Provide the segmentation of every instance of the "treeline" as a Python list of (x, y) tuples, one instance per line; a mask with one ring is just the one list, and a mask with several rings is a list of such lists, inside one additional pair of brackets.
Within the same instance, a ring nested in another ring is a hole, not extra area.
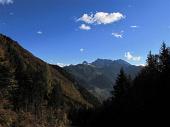
[[(163, 122), (162, 124), (168, 120), (168, 117), (170, 105), (170, 49), (164, 42), (160, 49), (159, 54), (151, 54), (151, 50), (147, 56), (146, 65), (136, 77), (136, 78), (132, 80), (131, 77), (126, 74), (122, 68), (120, 71), (120, 73), (117, 78), (116, 83), (113, 87), (112, 96), (99, 107), (94, 109), (85, 110), (81, 109), (73, 111), (72, 115), (73, 121), (72, 125), (85, 126), (97, 126), (116, 125), (127, 124), (125, 125), (132, 124), (138, 122), (137, 125), (141, 124), (152, 123), (154, 124), (158, 122)], [(74, 113), (74, 118), (73, 116)]]

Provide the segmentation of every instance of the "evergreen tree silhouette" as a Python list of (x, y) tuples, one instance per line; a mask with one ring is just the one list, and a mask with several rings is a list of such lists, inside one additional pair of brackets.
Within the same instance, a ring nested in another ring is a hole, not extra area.
[(113, 90), (114, 89), (112, 93), (113, 93), (113, 98), (115, 99), (119, 99), (124, 96), (125, 96), (128, 91), (130, 87), (130, 79), (125, 73), (123, 69), (124, 68), (121, 68), (120, 73), (117, 78), (116, 81), (115, 85), (113, 86)]

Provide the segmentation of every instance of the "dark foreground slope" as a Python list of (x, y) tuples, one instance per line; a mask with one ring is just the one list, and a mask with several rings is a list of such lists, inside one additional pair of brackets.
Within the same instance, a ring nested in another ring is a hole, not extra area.
[(141, 66), (136, 66), (132, 65), (127, 62), (123, 60), (114, 60), (116, 61), (105, 59), (97, 59), (97, 60), (91, 63), (84, 62), (81, 64), (76, 65), (72, 65), (64, 67), (64, 69), (65, 69), (73, 75), (74, 75), (75, 79), (82, 85), (101, 100), (108, 99), (106, 98), (110, 96), (110, 91), (112, 91), (117, 75), (122, 67), (123, 69), (124, 67), (125, 72), (133, 78), (137, 75), (142, 68)]
[(74, 118), (78, 118), (73, 120), (74, 123), (78, 123), (79, 126), (88, 127), (108, 127), (131, 126), (151, 126), (160, 125), (162, 126), (167, 125), (169, 126), (170, 98), (170, 47), (167, 47), (165, 43), (163, 43), (160, 49), (159, 54), (153, 54), (150, 52), (147, 57), (146, 65), (133, 80), (129, 79), (127, 75), (122, 68), (117, 78), (112, 94), (112, 98), (104, 102), (102, 106), (93, 110), (87, 110), (76, 113)]
[[(67, 116), (68, 112), (73, 108), (90, 108), (97, 104), (97, 100), (88, 93), (85, 89), (81, 87), (74, 81), (69, 78), (70, 76), (59, 67), (54, 68), (43, 61), (36, 57), (26, 50), (19, 45), (18, 43), (3, 35), (0, 35), (0, 126), (10, 126), (14, 125), (19, 126), (26, 126), (25, 123), (30, 123), (30, 126), (55, 126), (64, 125), (69, 123)], [(88, 98), (93, 98), (96, 102), (94, 103)]]

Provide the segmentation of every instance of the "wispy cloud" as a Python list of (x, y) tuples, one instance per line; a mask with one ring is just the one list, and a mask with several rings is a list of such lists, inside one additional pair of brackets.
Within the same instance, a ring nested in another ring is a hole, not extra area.
[(42, 33), (43, 35), (43, 32), (39, 30), (38, 32), (37, 30), (37, 34), (41, 35)]
[(125, 54), (125, 58), (130, 61), (140, 61), (141, 59), (141, 57), (139, 56), (133, 56), (130, 52), (126, 52)]
[(126, 17), (121, 13), (119, 12), (108, 13), (106, 12), (98, 12), (94, 14), (90, 13), (92, 14), (83, 14), (79, 19), (78, 17), (77, 21), (82, 21), (88, 24), (110, 24), (118, 21)]
[(80, 52), (83, 53), (85, 49), (84, 48), (80, 48)]
[(124, 31), (120, 31), (122, 32), (113, 32), (112, 35), (117, 38), (123, 38), (123, 35)]
[(89, 31), (87, 30), (91, 30), (91, 27), (85, 24), (81, 24), (81, 27), (80, 25), (79, 29)]
[(134, 25), (130, 26), (130, 28), (139, 28), (139, 26), (137, 25)]
[(14, 2), (14, 0), (0, 0), (0, 4), (4, 5), (7, 4), (13, 4)]

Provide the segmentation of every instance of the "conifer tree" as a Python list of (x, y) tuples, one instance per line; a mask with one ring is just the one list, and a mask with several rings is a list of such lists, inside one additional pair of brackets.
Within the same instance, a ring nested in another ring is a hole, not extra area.
[(130, 81), (129, 81), (127, 76), (124, 71), (123, 68), (121, 68), (120, 73), (117, 78), (116, 83), (116, 85), (112, 88), (114, 88), (113, 95), (114, 97), (112, 98), (119, 98), (125, 95), (128, 91), (130, 87)]

